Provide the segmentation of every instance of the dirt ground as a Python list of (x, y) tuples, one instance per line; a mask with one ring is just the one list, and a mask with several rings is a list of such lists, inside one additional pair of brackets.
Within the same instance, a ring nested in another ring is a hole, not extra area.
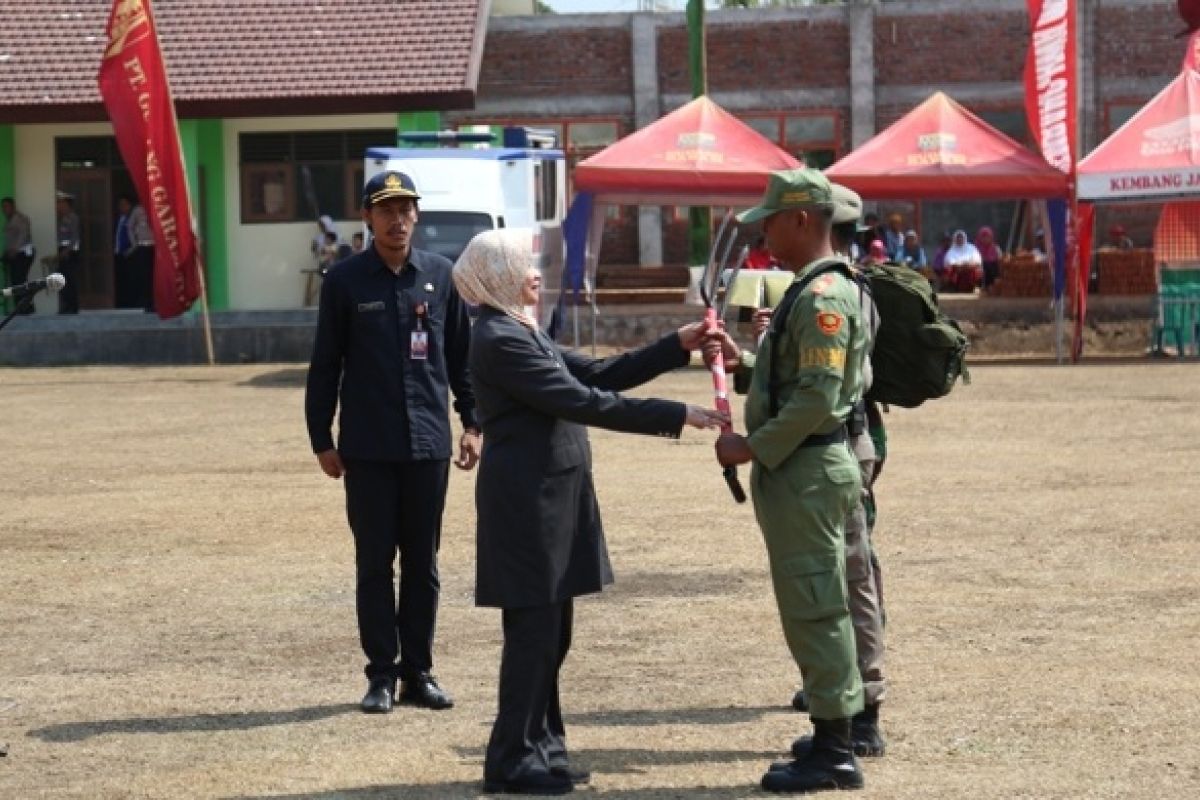
[[(1, 476), (8, 506), (0, 521), (0, 798), (471, 798), (480, 792), (481, 758), (495, 705), (499, 613), (473, 608), (473, 475), (454, 476), (444, 532), (442, 602), (435, 671), (459, 703), (446, 713), (401, 708), (391, 716), (363, 716), (355, 708), (364, 686), (354, 620), (352, 559), (340, 485), (321, 476), (308, 450), (302, 416), (302, 368), (260, 365), (212, 368), (0, 369), (0, 399), (7, 421)], [(883, 716), (889, 754), (865, 764), (867, 798), (1193, 798), (1199, 796), (1200, 537), (1197, 528), (1200, 364), (1162, 362), (1074, 367), (975, 366), (973, 383), (922, 409), (890, 413), (892, 456), (880, 481), (877, 545), (886, 573), (890, 691)], [(564, 703), (573, 758), (595, 775), (584, 797), (717, 800), (757, 796), (760, 773), (808, 723), (786, 707), (798, 680), (779, 631), (761, 540), (749, 508), (733, 505), (711, 457), (711, 435), (690, 432), (679, 442), (595, 432), (596, 478), (618, 581), (611, 591), (578, 604), (575, 648), (564, 670)], [(708, 376), (693, 368), (647, 386), (648, 393), (707, 403)]]

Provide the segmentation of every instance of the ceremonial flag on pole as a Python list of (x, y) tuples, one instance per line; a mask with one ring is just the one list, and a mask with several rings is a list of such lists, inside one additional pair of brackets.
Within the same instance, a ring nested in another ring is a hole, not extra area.
[(174, 317), (186, 311), (203, 291), (184, 165), (173, 103), (149, 0), (114, 0), (106, 30), (108, 40), (98, 75), (99, 89), (112, 123), (118, 147), (151, 223), (155, 242), (154, 289), (155, 310), (162, 319)]
[(1031, 40), (1024, 71), (1027, 118), (1034, 136), (1047, 163), (1070, 177), (1068, 235), (1057, 232), (1069, 245), (1055, 251), (1055, 301), (1061, 305), (1067, 264), (1075, 264), (1076, 283), (1073, 292), (1075, 327), (1072, 351), (1075, 356), (1081, 351), (1081, 337), (1086, 311), (1087, 285), (1090, 269), (1090, 251), (1079, 246), (1086, 238), (1080, 228), (1080, 223), (1091, 215), (1079, 215), (1075, 196), (1075, 167), (1078, 155), (1077, 94), (1077, 20), (1075, 0), (1026, 0), (1030, 18)]

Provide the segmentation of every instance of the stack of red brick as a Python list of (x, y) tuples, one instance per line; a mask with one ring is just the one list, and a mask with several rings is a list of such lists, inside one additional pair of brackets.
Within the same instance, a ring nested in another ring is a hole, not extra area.
[(1051, 275), (1046, 263), (1038, 260), (1031, 254), (1026, 253), (1007, 257), (1001, 262), (999, 278), (993, 285), (991, 294), (1001, 297), (1049, 297), (1052, 290)]
[(1154, 294), (1156, 290), (1154, 251), (1149, 249), (1123, 251), (1119, 250), (1102, 251), (1097, 253), (1098, 283), (1097, 291), (1101, 294), (1124, 295), (1135, 295)]

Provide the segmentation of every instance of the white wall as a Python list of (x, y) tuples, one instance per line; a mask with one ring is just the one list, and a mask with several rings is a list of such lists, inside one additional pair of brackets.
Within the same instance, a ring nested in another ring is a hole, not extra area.
[[(55, 254), (57, 226), (55, 206), (55, 138), (62, 136), (86, 136), (113, 135), (110, 123), (18, 125), (14, 126), (15, 183), (14, 198), (18, 208), (30, 218), (33, 240), (38, 253), (30, 272), (30, 280), (42, 275), (41, 260), (43, 256)], [(34, 301), (38, 314), (56, 313), (57, 302), (42, 294)]]
[[(298, 308), (302, 305), (305, 277), (299, 270), (315, 267), (315, 259), (310, 250), (311, 242), (317, 232), (315, 222), (242, 224), (241, 214), (238, 134), (252, 132), (319, 130), (347, 130), (363, 128), (396, 128), (397, 116), (390, 114), (327, 117), (292, 117), (229, 119), (224, 123), (224, 146), (227, 182), (226, 212), (227, 218), (230, 304), (232, 309), (243, 310)], [(347, 243), (354, 232), (361, 230), (361, 224), (348, 221), (338, 221), (338, 230)]]

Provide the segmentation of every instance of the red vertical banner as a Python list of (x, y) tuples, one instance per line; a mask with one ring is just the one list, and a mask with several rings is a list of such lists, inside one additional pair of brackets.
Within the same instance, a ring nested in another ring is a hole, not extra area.
[(1200, 71), (1200, 29), (1190, 35), (1183, 64), (1183, 70), (1193, 70)]
[(1077, 16), (1075, 0), (1026, 0), (1030, 18), (1031, 38), (1024, 71), (1027, 118), (1034, 136), (1047, 163), (1070, 177), (1071, 195), (1069, 199), (1068, 235), (1069, 246), (1064, 263), (1055, 268), (1065, 270), (1065, 263), (1073, 264), (1079, 280), (1072, 295), (1075, 326), (1072, 349), (1073, 357), (1077, 361), (1082, 347), (1082, 331), (1086, 314), (1087, 278), (1090, 272), (1090, 246), (1083, 247), (1085, 240), (1090, 242), (1090, 229), (1085, 233), (1080, 226), (1083, 220), (1075, 201), (1074, 174), (1078, 156)]
[(1035, 138), (1047, 162), (1066, 174), (1073, 175), (1077, 152), (1077, 67), (1076, 0), (1027, 0), (1031, 25), (1031, 43), (1027, 56), (1024, 73), (1027, 117)]
[(187, 310), (200, 294), (200, 279), (184, 162), (182, 156), (174, 108), (149, 0), (114, 0), (106, 30), (108, 41), (98, 75), (99, 89), (112, 123), (118, 147), (151, 223), (155, 240), (154, 291), (155, 307), (160, 318), (175, 317)]

